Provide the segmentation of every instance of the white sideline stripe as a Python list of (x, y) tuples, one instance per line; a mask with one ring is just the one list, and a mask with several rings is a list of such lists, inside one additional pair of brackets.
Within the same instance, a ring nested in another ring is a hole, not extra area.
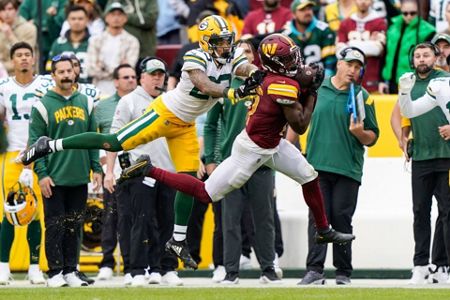
[(35, 103), (34, 106), (39, 112), (41, 116), (44, 120), (46, 124), (47, 126), (49, 122), (48, 119), (48, 114), (47, 110), (43, 104), (41, 104), (43, 103), (39, 101)]
[(142, 125), (144, 123), (151, 119), (155, 114), (156, 116), (156, 112), (152, 112), (151, 114), (139, 121), (134, 124), (127, 129), (125, 131), (118, 135), (118, 139), (121, 140), (129, 133), (134, 130), (138, 127)]

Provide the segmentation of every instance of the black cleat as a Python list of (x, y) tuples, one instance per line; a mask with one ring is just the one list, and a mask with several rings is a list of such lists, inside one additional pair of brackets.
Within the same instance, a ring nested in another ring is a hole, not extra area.
[(270, 283), (271, 284), (277, 284), (282, 283), (282, 282), (276, 273), (274, 267), (269, 267), (264, 270), (263, 271), (259, 280), (262, 284)]
[(135, 164), (134, 164), (129, 167), (124, 169), (121, 174), (120, 178), (117, 180), (117, 184), (120, 184), (129, 179), (139, 177), (148, 176), (149, 172), (153, 167), (149, 155), (142, 155), (136, 160)]
[(315, 240), (317, 244), (333, 243), (340, 244), (345, 244), (355, 239), (355, 236), (352, 234), (348, 234), (339, 232), (334, 230), (334, 229), (330, 227), (327, 229), (322, 231), (318, 231), (315, 236)]
[(24, 165), (28, 165), (40, 158), (43, 157), (52, 152), (51, 147), (50, 149), (49, 143), (52, 139), (48, 137), (44, 136), (40, 137), (39, 137), (37, 141), (26, 149), (24, 153), (21, 156), (21, 160)]
[(82, 272), (77, 270), (76, 272), (75, 270), (76, 275), (83, 281), (84, 281), (89, 285), (91, 285), (95, 283), (95, 280), (91, 278), (89, 278), (86, 274)]
[(195, 261), (190, 254), (186, 240), (182, 241), (175, 241), (173, 237), (165, 244), (166, 251), (170, 252), (179, 258), (183, 261), (185, 267), (190, 268), (195, 270), (199, 267)]

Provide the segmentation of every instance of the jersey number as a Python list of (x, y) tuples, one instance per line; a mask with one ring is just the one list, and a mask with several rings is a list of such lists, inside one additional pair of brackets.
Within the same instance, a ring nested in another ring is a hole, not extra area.
[[(17, 110), (17, 94), (12, 94), (9, 99), (11, 101), (13, 114), (12, 119), (13, 120), (21, 120), (22, 118), (22, 117), (27, 120), (31, 117), (27, 114), (23, 114), (23, 116), (20, 115)], [(35, 94), (33, 93), (27, 93), (23, 96), (22, 100), (25, 101), (29, 99), (33, 99), (35, 96)]]

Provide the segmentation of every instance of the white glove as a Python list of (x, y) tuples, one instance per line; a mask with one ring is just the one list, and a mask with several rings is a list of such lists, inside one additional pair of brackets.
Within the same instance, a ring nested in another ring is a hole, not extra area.
[(143, 179), (142, 183), (150, 187), (154, 187), (156, 182), (156, 180), (150, 177), (144, 177), (144, 181)]
[(399, 90), (400, 92), (405, 94), (410, 92), (412, 89), (414, 85), (416, 80), (416, 76), (412, 72), (408, 72), (404, 74), (399, 78)]
[(19, 177), (19, 182), (24, 185), (28, 187), (32, 187), (33, 183), (33, 171), (30, 169), (24, 168), (21, 173)]

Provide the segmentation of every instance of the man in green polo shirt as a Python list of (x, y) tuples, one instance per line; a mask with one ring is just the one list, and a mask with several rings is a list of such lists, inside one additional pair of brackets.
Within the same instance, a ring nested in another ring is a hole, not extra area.
[[(114, 188), (115, 182), (115, 173), (105, 171), (103, 200), (104, 206), (104, 211), (102, 223), (102, 229), (101, 244), (103, 257), (99, 267), (99, 272), (97, 276), (97, 280), (110, 280), (113, 275), (113, 271), (115, 263), (113, 253), (117, 245), (118, 221), (117, 199)], [(121, 98), (134, 90), (137, 86), (136, 73), (130, 64), (120, 64), (113, 72), (114, 84), (116, 88), (116, 93), (110, 97), (99, 102), (94, 112), (100, 133), (109, 133), (111, 128), (114, 114), (118, 103)], [(115, 164), (119, 168), (116, 172), (118, 178), (120, 174), (120, 169), (119, 164)], [(105, 155), (100, 155), (102, 161)], [(125, 242), (121, 241), (121, 245)], [(99, 150), (104, 153), (104, 150)]]
[[(319, 181), (321, 190), (323, 194), (327, 216), (332, 227), (344, 233), (352, 233), (352, 218), (356, 207), (359, 189), (361, 182), (364, 159), (365, 146), (371, 146), (376, 143), (379, 133), (373, 100), (361, 85), (363, 71), (366, 61), (365, 56), (362, 51), (354, 47), (347, 47), (340, 52), (336, 76), (325, 79), (318, 91), (318, 100), (312, 117), (306, 150), (308, 160), (315, 170), (319, 172)], [(310, 242), (307, 260), (307, 273), (299, 284), (325, 284), (325, 277), (323, 272), (327, 249), (327, 245), (320, 245), (314, 242), (315, 231), (313, 219), (310, 213), (308, 233)], [(349, 284), (352, 271), (351, 257), (351, 242), (344, 245), (333, 244), (333, 262), (336, 269), (336, 284)], [(353, 114), (348, 113), (349, 96), (353, 94), (358, 104), (358, 117), (355, 123)], [(355, 93), (350, 93), (353, 86)]]

